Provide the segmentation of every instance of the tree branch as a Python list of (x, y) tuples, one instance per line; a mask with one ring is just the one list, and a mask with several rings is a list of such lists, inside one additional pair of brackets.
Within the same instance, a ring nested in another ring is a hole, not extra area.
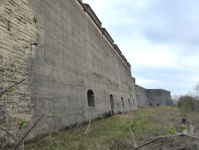
[(17, 83), (12, 86), (8, 87), (5, 91), (3, 91), (0, 95), (1, 96), (11, 88), (17, 85), (26, 80), (27, 79), (23, 79), (23, 80)]
[(16, 140), (15, 136), (5, 129), (1, 126), (0, 127), (1, 129), (10, 135)]
[(21, 140), (17, 145), (15, 148), (15, 150), (17, 149), (17, 148), (23, 140), (30, 132), (35, 126), (43, 117), (44, 115), (41, 116), (41, 117), (32, 127)]

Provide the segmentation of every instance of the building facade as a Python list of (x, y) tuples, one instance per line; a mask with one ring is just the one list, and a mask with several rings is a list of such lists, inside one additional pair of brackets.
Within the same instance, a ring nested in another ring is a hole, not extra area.
[(135, 89), (137, 100), (138, 106), (141, 107), (154, 107), (165, 106), (172, 105), (173, 103), (171, 99), (170, 92), (162, 89), (146, 89), (138, 85), (135, 85)]
[[(106, 116), (106, 114), (121, 113), (132, 111), (137, 109), (137, 100), (135, 86), (135, 78), (131, 76), (131, 66), (114, 41), (88, 4), (85, 4), (80, 0), (1, 0), (0, 11), (0, 87), (2, 92), (8, 87), (13, 85), (25, 79), (24, 81), (14, 87), (14, 89), (8, 91), (0, 97), (0, 125), (13, 134), (18, 130), (21, 120), (25, 120), (28, 123), (39, 118), (43, 115), (48, 116), (52, 112), (57, 114), (52, 119), (50, 128), (52, 132), (62, 128), (93, 119)], [(49, 120), (42, 119), (29, 135), (27, 139), (32, 138), (39, 134), (48, 132), (39, 128)], [(16, 134), (18, 138), (25, 134), (30, 127), (28, 126)], [(6, 138), (7, 134), (3, 131), (0, 131), (0, 139)]]

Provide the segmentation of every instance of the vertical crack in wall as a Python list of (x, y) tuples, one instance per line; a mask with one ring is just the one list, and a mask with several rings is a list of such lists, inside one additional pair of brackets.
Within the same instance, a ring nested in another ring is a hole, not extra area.
[[(0, 125), (2, 126), (12, 133), (13, 133), (17, 130), (22, 119), (29, 121), (33, 113), (33, 109), (34, 105), (31, 99), (31, 93), (28, 88), (29, 84), (28, 81), (29, 75), (27, 71), (27, 61), (28, 57), (31, 53), (33, 44), (38, 43), (38, 38), (37, 21), (32, 11), (29, 7), (27, 0), (1, 0), (0, 11), (0, 93), (8, 87), (15, 84), (23, 79), (27, 79), (22, 84), (17, 85), (13, 91), (5, 93), (0, 99)], [(7, 134), (3, 131), (0, 131), (0, 139), (6, 139)]]

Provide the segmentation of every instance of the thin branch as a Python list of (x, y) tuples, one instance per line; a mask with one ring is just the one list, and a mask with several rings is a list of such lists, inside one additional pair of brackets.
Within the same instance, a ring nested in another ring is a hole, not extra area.
[(129, 125), (129, 128), (131, 132), (134, 142), (134, 147), (137, 148), (137, 144), (134, 137), (133, 133)]
[[(84, 134), (85, 134), (85, 132), (83, 133), (82, 133), (72, 138), (74, 138), (74, 139)], [(89, 126), (87, 127), (86, 134), (87, 132), (90, 125), (90, 123), (89, 121)], [(93, 118), (90, 118), (90, 114), (89, 114), (90, 122), (91, 120)], [(93, 112), (93, 116), (92, 117), (94, 116), (94, 110)]]
[(15, 148), (15, 150), (17, 149), (17, 148), (23, 140), (30, 132), (34, 127), (42, 118), (44, 115), (41, 116), (41, 117), (32, 127), (27, 133), (21, 140), (17, 145)]
[(86, 135), (87, 135), (88, 130), (91, 122), (91, 118), (89, 113), (89, 116), (90, 120), (86, 131), (84, 134), (84, 136), (80, 146), (79, 149), (80, 150), (84, 140)]
[(86, 131), (85, 133), (87, 134), (91, 121), (91, 118), (89, 114), (89, 116), (90, 120)]
[(80, 122), (76, 127), (76, 128), (72, 135), (69, 136), (68, 139), (72, 138), (70, 137), (74, 135), (77, 129), (80, 124)]
[(0, 128), (10, 135), (16, 140), (15, 136), (5, 129), (4, 129), (1, 125)]
[(199, 133), (189, 133), (189, 135), (199, 135)]
[(46, 128), (47, 127), (49, 123), (52, 118), (52, 116), (48, 116), (50, 117), (48, 121), (44, 126), (40, 128), (38, 126), (37, 130), (41, 130), (42, 128)]
[(152, 141), (140, 146), (134, 149), (136, 150), (150, 144), (164, 138), (175, 137), (176, 136), (180, 136), (178, 135), (167, 135), (169, 136), (164, 136), (156, 139)]
[(35, 122), (41, 119), (44, 119), (49, 117), (51, 116), (46, 116), (41, 118), (40, 118), (32, 121), (24, 125), (23, 128), (34, 123)]
[(3, 91), (0, 95), (1, 96), (10, 89), (15, 86), (26, 80), (27, 79), (23, 79), (23, 80), (17, 83), (12, 86), (8, 87), (5, 91)]
[[(45, 115), (48, 116), (50, 115), (48, 115), (36, 107), (36, 108), (40, 113)], [(53, 116), (51, 117), (63, 118), (62, 116), (59, 116), (55, 115), (57, 116)], [(34, 100), (40, 100), (34, 97), (31, 98)]]
[(186, 136), (197, 139), (199, 140), (199, 138), (195, 136), (193, 136), (189, 134), (188, 134), (180, 133), (182, 134), (172, 135), (163, 136), (154, 140), (143, 145), (136, 148), (134, 149), (136, 150), (140, 148), (155, 142), (161, 139), (166, 138), (174, 137), (179, 136)]
[(74, 139), (84, 134), (85, 133), (82, 133), (80, 134), (75, 137), (73, 137)]
[(195, 136), (188, 134), (186, 135), (184, 136), (186, 136), (197, 139), (199, 140), (199, 138)]

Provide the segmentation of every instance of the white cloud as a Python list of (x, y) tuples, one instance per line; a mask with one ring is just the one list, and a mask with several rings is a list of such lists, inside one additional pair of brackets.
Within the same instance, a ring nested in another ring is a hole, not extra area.
[(132, 74), (136, 79), (137, 83), (144, 87), (151, 88), (155, 88), (159, 87), (171, 91), (172, 94), (176, 94), (185, 92), (191, 90), (199, 78), (199, 45), (198, 41), (199, 35), (199, 27), (198, 29), (199, 19), (198, 17), (199, 11), (198, 7), (199, 1), (197, 0), (188, 1), (184, 0), (180, 1), (176, 0), (110, 0), (106, 1), (102, 0), (85, 0), (83, 1), (89, 3), (101, 21), (103, 27), (105, 27), (132, 66)]

